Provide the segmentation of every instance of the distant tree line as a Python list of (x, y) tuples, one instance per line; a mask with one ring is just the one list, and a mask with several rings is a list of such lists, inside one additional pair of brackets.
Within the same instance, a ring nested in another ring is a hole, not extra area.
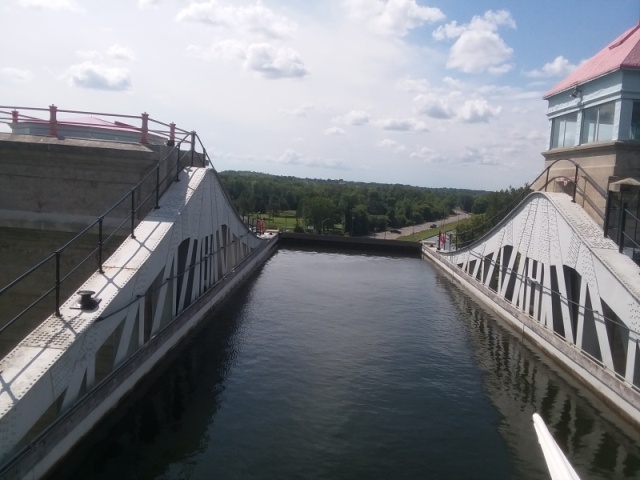
[(458, 249), (474, 241), (495, 226), (509, 214), (526, 196), (530, 191), (529, 186), (526, 185), (518, 188), (510, 187), (507, 189), (496, 192), (490, 192), (476, 197), (471, 211), (474, 215), (457, 226), (456, 232)]
[(303, 219), (307, 225), (312, 225), (319, 232), (323, 224), (341, 224), (345, 233), (356, 235), (364, 235), (393, 228), (399, 228), (422, 223), (434, 222), (451, 214), (457, 209), (469, 212), (483, 213), (491, 203), (485, 191), (448, 188), (426, 188), (403, 185), (353, 182), (338, 180), (304, 179), (293, 177), (277, 176), (252, 172), (226, 171), (219, 174), (240, 215), (263, 213), (275, 216), (284, 211), (295, 211), (297, 218)]

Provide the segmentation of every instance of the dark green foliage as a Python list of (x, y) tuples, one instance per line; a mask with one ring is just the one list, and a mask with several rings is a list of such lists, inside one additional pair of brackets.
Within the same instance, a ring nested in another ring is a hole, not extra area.
[(391, 228), (399, 228), (415, 224), (435, 221), (444, 218), (458, 209), (470, 212), (486, 192), (480, 191), (443, 188), (425, 188), (394, 184), (381, 184), (286, 177), (250, 172), (227, 171), (219, 174), (240, 214), (267, 213), (272, 215), (282, 210), (296, 210), (298, 218), (303, 218), (319, 232), (325, 220), (325, 230), (328, 225), (342, 224), (346, 234), (363, 235)]
[(520, 203), (530, 191), (529, 185), (518, 188), (509, 187), (511, 188), (495, 192), (486, 193), (475, 198), (471, 212), (477, 214), (460, 224), (457, 229), (457, 242), (458, 248), (462, 248), (481, 236), (492, 228), (508, 215), (510, 211)]

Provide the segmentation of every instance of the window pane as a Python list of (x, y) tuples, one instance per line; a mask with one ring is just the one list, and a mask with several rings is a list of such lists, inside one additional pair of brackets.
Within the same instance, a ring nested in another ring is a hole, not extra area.
[(568, 147), (569, 146), (576, 146), (576, 133), (577, 117), (577, 113), (566, 115), (565, 135), (564, 142), (564, 146)]
[(561, 119), (557, 118), (553, 119), (552, 120), (552, 125), (551, 144), (550, 148), (557, 148), (561, 145), (559, 143), (560, 131)]
[(596, 126), (597, 124), (598, 108), (594, 107), (585, 110), (583, 114), (583, 121), (581, 139), (581, 143), (587, 143), (595, 141)]
[(603, 105), (599, 107), (598, 128), (598, 132), (597, 141), (607, 141), (613, 138), (614, 103), (608, 103), (610, 104)]

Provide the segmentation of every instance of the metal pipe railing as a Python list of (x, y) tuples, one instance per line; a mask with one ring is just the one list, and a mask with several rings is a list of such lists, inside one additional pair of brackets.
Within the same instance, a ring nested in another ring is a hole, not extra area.
[[(18, 106), (0, 106), (0, 123), (18, 124), (22, 122), (30, 122), (48, 126), (48, 135), (57, 137), (61, 126), (100, 128), (100, 125), (92, 125), (72, 119), (61, 119), (60, 114), (86, 115), (112, 118), (133, 119), (140, 121), (139, 127), (115, 120), (111, 125), (101, 125), (106, 131), (127, 131), (137, 133), (140, 144), (148, 144), (150, 139), (149, 135), (155, 135), (165, 140), (172, 147), (176, 140), (176, 132), (180, 135), (192, 134), (191, 132), (177, 127), (174, 123), (165, 123), (152, 118), (145, 112), (139, 115), (115, 114), (111, 113), (60, 109), (55, 105), (51, 105), (47, 108), (24, 107)], [(23, 114), (22, 111), (43, 113), (41, 117)], [(164, 127), (166, 128), (155, 128), (155, 126)]]
[[(4, 323), (0, 329), (0, 334), (21, 319), (35, 307), (43, 302), (51, 293), (55, 293), (53, 309), (56, 316), (60, 316), (61, 299), (62, 289), (66, 281), (93, 257), (97, 256), (98, 272), (104, 273), (103, 267), (106, 247), (119, 233), (125, 224), (130, 223), (128, 235), (135, 236), (136, 216), (151, 198), (155, 198), (154, 208), (158, 208), (160, 198), (166, 191), (173, 181), (179, 181), (179, 175), (185, 159), (180, 150), (180, 145), (184, 142), (192, 145), (191, 152), (195, 157), (196, 140), (203, 145), (195, 132), (188, 132), (177, 129), (182, 134), (177, 146), (173, 146), (165, 156), (126, 194), (119, 200), (112, 205), (95, 220), (61, 247), (53, 253), (8, 284), (0, 289), (0, 297), (5, 296), (36, 275), (42, 272), (46, 275), (45, 268), (53, 259), (55, 263), (55, 270), (52, 287), (44, 289), (45, 293)], [(98, 233), (97, 246), (85, 256), (77, 261), (71, 269), (63, 274), (62, 267), (62, 259), (69, 250), (89, 235), (93, 235), (97, 226)], [(128, 216), (121, 221), (105, 239), (104, 235), (105, 220), (115, 215), (115, 210), (127, 200), (131, 202)], [(149, 194), (143, 197), (142, 188), (148, 185), (152, 175), (153, 188)], [(165, 176), (161, 178), (160, 169), (163, 165), (167, 165)], [(203, 147), (203, 161), (208, 158)], [(19, 115), (14, 111), (11, 118), (15, 118)], [(173, 161), (176, 167), (175, 174), (173, 170)], [(73, 113), (89, 113), (76, 111)]]
[(588, 185), (589, 183), (603, 199), (607, 200), (607, 192), (601, 187), (595, 181), (578, 163), (571, 159), (558, 159), (553, 162), (530, 184), (525, 186), (523, 193), (511, 202), (494, 216), (483, 223), (475, 226), (469, 230), (457, 232), (456, 237), (456, 247), (458, 247), (457, 243), (458, 237), (464, 238), (469, 234), (467, 240), (463, 240), (460, 244), (460, 248), (464, 248), (476, 241), (492, 228), (520, 203), (530, 191), (529, 186), (534, 184), (545, 177), (544, 184), (538, 188), (538, 191), (547, 190), (547, 185), (558, 177), (549, 178), (549, 174), (552, 167), (558, 163), (564, 161), (572, 163), (575, 167), (574, 187), (573, 192), (572, 201), (575, 202), (577, 192), (581, 193), (583, 197), (596, 212), (600, 218), (605, 219), (605, 214), (586, 193), (586, 189), (579, 188), (577, 183), (579, 173), (582, 173), (582, 177)]

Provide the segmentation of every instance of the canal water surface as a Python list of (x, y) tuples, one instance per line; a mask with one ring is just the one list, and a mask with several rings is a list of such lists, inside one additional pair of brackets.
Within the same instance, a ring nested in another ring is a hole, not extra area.
[(540, 356), (516, 333), (506, 329), (490, 314), (480, 308), (428, 262), (420, 259), (279, 250), (253, 278), (206, 321), (182, 350), (173, 354), (152, 378), (62, 464), (53, 478), (148, 479), (549, 479), (530, 417), (538, 411), (583, 479), (640, 478), (640, 454), (637, 431), (630, 430), (548, 359)]

